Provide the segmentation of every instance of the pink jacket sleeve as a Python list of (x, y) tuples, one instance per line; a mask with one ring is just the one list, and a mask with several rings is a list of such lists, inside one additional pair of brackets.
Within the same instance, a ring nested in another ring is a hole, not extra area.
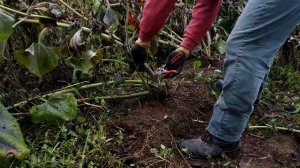
[[(222, 0), (197, 0), (195, 5), (193, 9), (192, 18), (189, 24), (186, 29), (183, 40), (180, 46), (185, 48), (191, 51), (200, 43), (205, 36), (207, 32), (212, 25), (217, 15), (221, 5)], [(139, 27), (140, 27), (139, 37), (142, 41), (147, 42), (151, 41), (153, 38), (164, 25), (170, 13), (174, 7), (176, 0), (147, 0), (144, 7), (143, 16)]]
[(195, 48), (196, 48), (198, 44), (202, 41), (205, 36), (207, 32), (211, 27), (215, 19), (218, 14), (220, 7), (222, 3), (222, 0), (197, 0), (196, 4), (193, 9), (192, 18), (189, 24), (186, 29), (184, 36), (184, 38), (180, 46), (185, 48), (191, 51)]
[(139, 37), (142, 41), (147, 42), (151, 41), (153, 38), (159, 31), (164, 25), (170, 13), (174, 7), (176, 0), (147, 0), (144, 7), (142, 19), (139, 26), (140, 30), (139, 33)]

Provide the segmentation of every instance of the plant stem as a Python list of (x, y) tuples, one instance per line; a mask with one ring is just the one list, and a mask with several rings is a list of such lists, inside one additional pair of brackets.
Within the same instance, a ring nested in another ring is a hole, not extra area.
[(180, 46), (171, 42), (163, 41), (165, 40), (158, 39), (158, 42), (164, 45), (168, 45), (172, 47), (177, 48)]
[(181, 39), (179, 39), (162, 30), (160, 33), (161, 34), (166, 36), (179, 43), (181, 43)]
[(290, 128), (280, 127), (272, 126), (269, 125), (265, 126), (249, 126), (248, 129), (273, 129), (283, 131), (287, 131), (296, 133), (300, 133), (300, 130)]
[(179, 39), (181, 41), (184, 39), (171, 29), (169, 27), (165, 26), (165, 28), (177, 37), (177, 39)]
[[(127, 0), (125, 0), (125, 10), (126, 12), (125, 17), (126, 15), (125, 24), (125, 42), (127, 51), (132, 60), (134, 60), (129, 47), (128, 34), (128, 25), (129, 9), (129, 4)], [(142, 81), (143, 83), (144, 89), (148, 90), (150, 92), (151, 90), (149, 86), (145, 80), (142, 75), (139, 71), (136, 71), (137, 74)]]
[(151, 93), (148, 91), (143, 91), (145, 92), (136, 93), (127, 95), (115, 96), (101, 96), (103, 97), (99, 96), (101, 97), (88, 98), (78, 99), (78, 102), (83, 102), (93, 100), (103, 100), (101, 99), (106, 100), (122, 100), (127, 99), (136, 98), (148, 95)]
[(104, 82), (91, 84), (82, 86), (77, 89), (79, 90), (84, 90), (97, 87), (105, 85), (119, 84), (140, 84), (143, 82), (140, 80), (126, 80), (123, 82), (118, 82), (114, 81)]
[(44, 28), (40, 33), (38, 39), (38, 43), (42, 43), (42, 41), (46, 34), (47, 30), (47, 28)]
[[(109, 85), (116, 84), (119, 82), (113, 81), (108, 81), (110, 82), (105, 82), (90, 84), (81, 86), (81, 84), (75, 84), (73, 85), (74, 87), (67, 86), (66, 88), (63, 88), (57, 91), (52, 92), (44, 95), (32, 97), (33, 98), (28, 98), (27, 100), (17, 103), (9, 107), (7, 107), (7, 111), (8, 110), (19, 107), (23, 106), (28, 103), (32, 101), (33, 100), (41, 98), (45, 98), (46, 97), (55, 95), (60, 94), (68, 93), (72, 92), (76, 92), (78, 90), (84, 90), (101, 86), (105, 85)], [(142, 81), (138, 80), (126, 80), (123, 82), (119, 84), (142, 84)]]
[(103, 59), (100, 61), (105, 62), (116, 62), (122, 64), (127, 64), (124, 62), (119, 60), (113, 59)]
[(19, 11), (12, 9), (2, 5), (0, 5), (0, 9), (6, 10), (6, 11), (18, 14), (24, 16), (35, 18), (40, 18), (54, 20), (56, 19), (46, 16), (31, 14), (29, 14)]
[[(56, 19), (46, 16), (32, 14), (28, 15), (27, 13), (22, 12), (6, 7), (2, 5), (0, 5), (0, 9), (4, 9), (4, 11), (9, 12), (15, 13), (31, 18), (40, 18), (54, 20)], [(91, 30), (89, 28), (83, 27), (84, 31), (87, 32), (91, 32)], [(114, 34), (111, 35), (117, 40), (120, 41), (122, 40)], [(14, 25), (14, 27), (18, 24), (24, 21), (19, 19), (20, 21)], [(105, 32), (106, 34), (110, 34), (109, 33), (106, 29)], [(109, 37), (110, 40), (111, 38), (107, 35), (105, 35)], [(24, 20), (26, 19), (28, 18), (24, 18)], [(71, 23), (67, 23), (65, 24), (69, 24)], [(122, 47), (123, 43), (122, 45), (120, 44), (118, 44), (121, 45)]]
[[(19, 18), (19, 20), (23, 20), (23, 22), (36, 24), (40, 24), (39, 20), (35, 19), (29, 19)], [(65, 28), (69, 28), (71, 25), (70, 24), (61, 22), (57, 22), (57, 26), (60, 27)], [(112, 42), (112, 40), (110, 36), (106, 34), (102, 33), (101, 32), (101, 37), (106, 41)], [(83, 31), (90, 33), (91, 31), (91, 29), (86, 27), (82, 27)], [(119, 42), (121, 41), (114, 40), (113, 42), (118, 45), (121, 46), (123, 46), (123, 43)]]
[(81, 168), (83, 167), (85, 157), (85, 153), (87, 149), (88, 145), (87, 144), (89, 140), (90, 132), (90, 130), (88, 130), (87, 135), (85, 142), (85, 143), (81, 157), (80, 163), (79, 166)]
[(126, 16), (125, 23), (125, 41), (126, 47), (128, 52), (130, 53), (129, 43), (128, 38), (128, 23), (129, 9), (129, 5), (127, 0), (125, 0), (126, 6), (125, 7), (126, 11), (126, 15), (124, 16)]
[(58, 1), (64, 5), (70, 10), (76, 14), (76, 15), (80, 17), (86, 21), (88, 21), (88, 18), (85, 17), (79, 13), (74, 9), (62, 0), (56, 0)]

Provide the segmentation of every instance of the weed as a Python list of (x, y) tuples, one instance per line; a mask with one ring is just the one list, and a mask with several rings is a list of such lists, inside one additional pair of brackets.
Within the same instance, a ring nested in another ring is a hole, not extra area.
[[(73, 123), (68, 123), (55, 128), (49, 126), (41, 125), (39, 129), (35, 127), (28, 128), (29, 133), (25, 136), (27, 144), (30, 144), (31, 151), (31, 155), (22, 161), (16, 161), (12, 162), (11, 167), (33, 167), (31, 168), (40, 167), (54, 168), (61, 167), (87, 167), (92, 168), (104, 166), (109, 167), (122, 167), (122, 160), (109, 151), (108, 147), (110, 143), (111, 138), (108, 137), (105, 125), (109, 118), (107, 112), (102, 112), (97, 121), (89, 120), (89, 122), (81, 116)], [(118, 142), (122, 144), (122, 131), (119, 131), (118, 136)]]
[(290, 92), (299, 92), (300, 90), (300, 72), (293, 70), (295, 69), (291, 66), (293, 65), (278, 66), (280, 65), (274, 65), (270, 73), (270, 78), (275, 82), (276, 86), (277, 89), (277, 87), (282, 90), (289, 88)]

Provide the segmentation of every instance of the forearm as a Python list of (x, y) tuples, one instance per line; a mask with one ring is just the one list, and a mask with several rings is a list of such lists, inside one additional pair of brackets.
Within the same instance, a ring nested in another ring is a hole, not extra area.
[(222, 3), (222, 0), (197, 0), (197, 1), (193, 9), (192, 18), (189, 24), (186, 29), (184, 36), (184, 38), (180, 46), (191, 51), (201, 42), (212, 25), (215, 20), (215, 19), (218, 14), (220, 7)]
[(153, 38), (159, 31), (164, 25), (171, 11), (174, 7), (176, 0), (147, 0), (145, 5), (144, 7), (142, 19), (140, 24), (139, 39), (144, 42), (148, 42), (152, 40)]

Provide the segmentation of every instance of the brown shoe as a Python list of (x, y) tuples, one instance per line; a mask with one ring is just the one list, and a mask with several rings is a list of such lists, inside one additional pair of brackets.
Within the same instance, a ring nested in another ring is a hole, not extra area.
[(203, 159), (214, 158), (218, 158), (222, 157), (222, 153), (232, 158), (236, 157), (239, 153), (240, 149), (239, 142), (227, 142), (219, 139), (215, 137), (210, 134), (207, 134), (206, 136), (200, 137), (196, 139), (184, 140), (180, 141), (179, 146), (179, 148), (184, 155), (189, 159)]

